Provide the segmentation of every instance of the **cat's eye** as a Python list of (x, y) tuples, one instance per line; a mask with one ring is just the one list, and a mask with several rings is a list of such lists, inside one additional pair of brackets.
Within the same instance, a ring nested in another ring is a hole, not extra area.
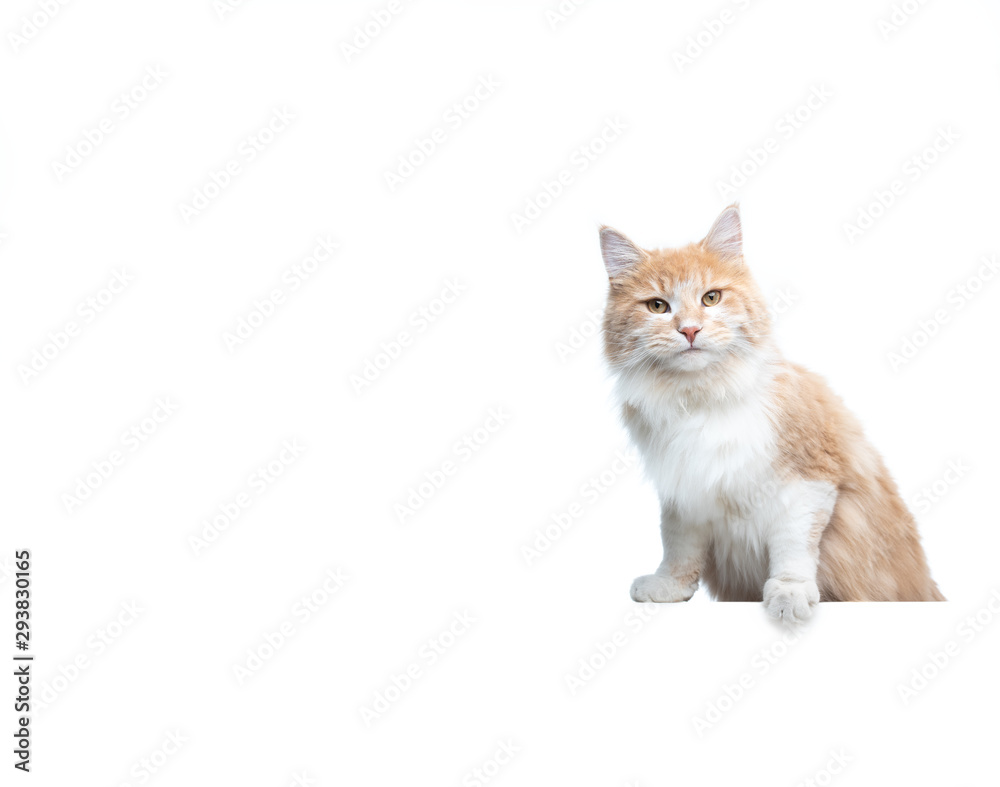
[(669, 304), (665, 301), (661, 299), (653, 299), (647, 302), (647, 306), (651, 312), (659, 314), (665, 313), (670, 310)]
[(719, 303), (721, 299), (721, 292), (716, 289), (705, 294), (702, 299), (702, 303), (706, 306), (713, 306)]

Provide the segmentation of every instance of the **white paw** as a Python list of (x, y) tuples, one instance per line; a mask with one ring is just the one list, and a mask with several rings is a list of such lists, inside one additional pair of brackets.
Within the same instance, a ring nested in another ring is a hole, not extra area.
[(773, 578), (768, 580), (763, 589), (763, 603), (769, 615), (788, 623), (795, 623), (802, 622), (811, 615), (812, 609), (819, 601), (819, 591), (815, 582), (810, 580), (805, 581), (787, 580)]
[(670, 577), (655, 575), (643, 575), (636, 579), (631, 586), (630, 593), (632, 600), (639, 602), (662, 602), (669, 603), (686, 601), (690, 599), (694, 592), (694, 588), (683, 587)]

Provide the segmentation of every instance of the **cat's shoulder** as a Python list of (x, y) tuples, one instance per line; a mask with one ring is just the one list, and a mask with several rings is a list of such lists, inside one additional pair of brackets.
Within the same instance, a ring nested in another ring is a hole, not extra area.
[(812, 405), (834, 405), (843, 406), (840, 399), (824, 377), (799, 363), (783, 360), (776, 365), (774, 377), (774, 390), (777, 397), (784, 400), (787, 405), (807, 406)]
[(796, 474), (805, 478), (839, 478), (850, 461), (850, 455), (857, 452), (864, 441), (860, 424), (840, 398), (821, 375), (799, 364), (787, 362), (776, 376), (772, 416), (775, 422), (780, 456), (795, 468)]

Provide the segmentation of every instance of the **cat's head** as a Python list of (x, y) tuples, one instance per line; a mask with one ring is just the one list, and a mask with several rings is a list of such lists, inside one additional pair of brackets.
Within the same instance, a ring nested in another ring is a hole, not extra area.
[(767, 307), (744, 261), (739, 207), (734, 204), (722, 211), (704, 240), (676, 249), (644, 250), (614, 229), (602, 226), (600, 235), (602, 253), (611, 284), (604, 323), (605, 353), (613, 368), (619, 372), (640, 370), (684, 376), (695, 375), (718, 365), (737, 363), (758, 354), (769, 342), (770, 325)]

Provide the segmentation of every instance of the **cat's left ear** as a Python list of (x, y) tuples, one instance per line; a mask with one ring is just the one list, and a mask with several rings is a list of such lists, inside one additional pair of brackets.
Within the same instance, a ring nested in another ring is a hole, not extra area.
[(629, 269), (644, 258), (645, 253), (623, 234), (608, 226), (601, 226), (600, 231), (600, 238), (602, 255), (609, 278), (612, 279)]
[(738, 203), (734, 203), (728, 207), (719, 215), (708, 234), (700, 243), (703, 248), (714, 253), (722, 258), (737, 259), (742, 258), (742, 234), (740, 214)]

